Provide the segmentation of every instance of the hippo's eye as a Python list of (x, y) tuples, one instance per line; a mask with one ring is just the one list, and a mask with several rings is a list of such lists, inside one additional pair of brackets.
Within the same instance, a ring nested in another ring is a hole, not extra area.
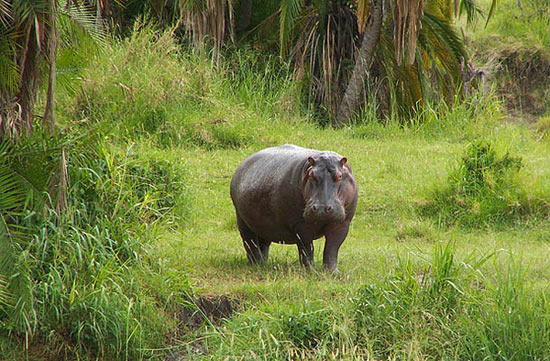
[(334, 176), (335, 181), (341, 181), (342, 179), (342, 174), (339, 170), (337, 173), (336, 171), (335, 178)]

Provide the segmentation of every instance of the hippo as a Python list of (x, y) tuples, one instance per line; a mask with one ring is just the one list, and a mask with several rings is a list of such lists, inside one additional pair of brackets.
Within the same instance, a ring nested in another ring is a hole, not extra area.
[(230, 186), (230, 193), (236, 212), (237, 224), (249, 262), (252, 264), (266, 261), (271, 243), (297, 244), (300, 263), (306, 267), (314, 265), (314, 253), (313, 240), (325, 236), (325, 246), (323, 256), (323, 266), (331, 270), (337, 271), (337, 261), (339, 248), (347, 236), (350, 224), (355, 212), (358, 198), (357, 185), (347, 158), (331, 151), (320, 151), (287, 144), (262, 150), (250, 156), (239, 165), (232, 178)]

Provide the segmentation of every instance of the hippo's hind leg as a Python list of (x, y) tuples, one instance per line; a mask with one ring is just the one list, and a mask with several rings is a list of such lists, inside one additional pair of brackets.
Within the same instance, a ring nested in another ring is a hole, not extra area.
[(249, 263), (254, 264), (264, 262), (268, 259), (269, 249), (271, 242), (264, 239), (260, 237), (250, 229), (237, 214), (237, 223), (243, 242), (244, 247), (246, 252)]
[(250, 264), (262, 263), (267, 261), (269, 250), (270, 244), (271, 242), (267, 241), (262, 238), (255, 236), (257, 237), (243, 237), (243, 244), (246, 251), (248, 260)]

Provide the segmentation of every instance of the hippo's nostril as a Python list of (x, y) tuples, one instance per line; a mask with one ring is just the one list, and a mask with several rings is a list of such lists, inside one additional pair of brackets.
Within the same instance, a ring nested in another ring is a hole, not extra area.
[(315, 205), (312, 205), (312, 210), (315, 212), (319, 211), (318, 210), (318, 209), (317, 205), (313, 204)]
[(329, 212), (331, 212), (333, 209), (334, 208), (330, 205), (326, 207), (326, 211)]

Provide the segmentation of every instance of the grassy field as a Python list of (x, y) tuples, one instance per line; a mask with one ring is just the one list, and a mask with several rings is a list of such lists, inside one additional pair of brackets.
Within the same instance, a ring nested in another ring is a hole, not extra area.
[[(378, 119), (369, 112), (352, 126), (337, 130), (321, 127), (301, 104), (287, 64), (249, 50), (231, 51), (217, 68), (207, 59), (181, 49), (171, 35), (144, 25), (125, 41), (105, 44), (83, 69), (79, 85), (60, 89), (57, 113), (68, 134), (97, 134), (100, 164), (106, 170), (89, 186), (82, 177), (73, 189), (95, 190), (89, 212), (99, 215), (98, 228), (106, 227), (116, 234), (98, 235), (97, 245), (104, 248), (105, 263), (95, 266), (112, 272), (113, 288), (125, 295), (124, 302), (114, 302), (108, 297), (98, 298), (97, 293), (109, 293), (110, 284), (98, 290), (96, 272), (87, 268), (87, 259), (94, 260), (94, 250), (78, 264), (86, 272), (60, 281), (59, 311), (38, 348), (56, 340), (47, 353), (29, 353), (2, 339), (0, 350), (10, 359), (70, 357), (76, 349), (75, 359), (146, 359), (279, 360), (283, 359), (406, 360), (550, 360), (550, 218), (550, 145), (546, 128), (510, 120), (497, 94), (480, 95), (450, 109), (427, 105), (424, 113), (412, 120)], [(348, 236), (340, 250), (338, 275), (321, 268), (324, 240), (315, 240), (315, 267), (308, 271), (299, 266), (296, 246), (272, 244), (268, 264), (248, 266), (229, 193), (230, 178), (240, 162), (259, 149), (287, 143), (340, 153), (348, 158), (359, 186), (359, 204)], [(95, 318), (80, 320), (73, 309), (87, 310), (97, 302)], [(74, 320), (81, 329), (93, 328), (91, 342), (71, 327)], [(119, 261), (120, 251), (109, 246), (120, 241), (131, 256)], [(58, 263), (76, 268), (62, 257), (77, 257), (78, 247), (67, 256), (62, 253)], [(73, 284), (69, 300), (62, 292)], [(78, 297), (77, 279), (82, 283), (82, 297)], [(76, 347), (82, 339), (93, 347)], [(45, 315), (58, 312), (56, 303)], [(62, 241), (74, 245), (70, 234)]]

